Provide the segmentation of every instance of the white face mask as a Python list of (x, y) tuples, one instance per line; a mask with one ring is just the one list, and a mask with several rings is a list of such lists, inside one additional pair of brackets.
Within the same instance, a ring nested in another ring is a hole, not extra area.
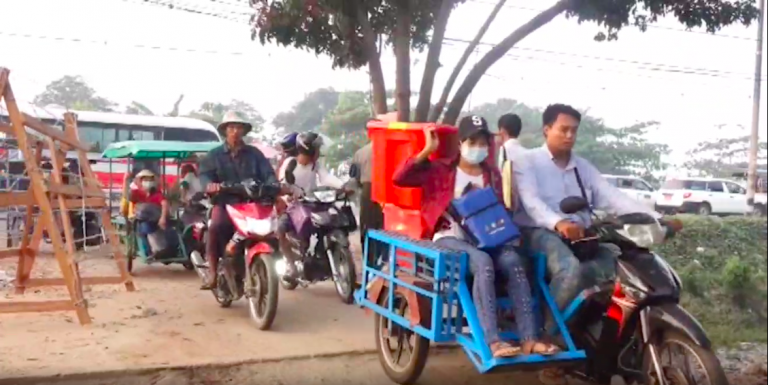
[(466, 161), (471, 164), (479, 164), (487, 158), (488, 154), (488, 146), (470, 146), (468, 142), (466, 142), (461, 145), (461, 157)]
[(142, 188), (145, 190), (149, 190), (155, 187), (155, 185), (156, 185), (154, 181), (142, 181)]

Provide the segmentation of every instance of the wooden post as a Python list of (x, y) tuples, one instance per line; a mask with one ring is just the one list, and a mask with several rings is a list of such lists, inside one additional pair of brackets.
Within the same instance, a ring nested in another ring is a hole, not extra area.
[[(86, 153), (90, 147), (78, 140), (76, 128), (76, 115), (69, 113), (65, 116), (65, 128), (63, 132), (21, 112), (15, 100), (9, 80), (10, 71), (0, 67), (0, 102), (4, 101), (10, 120), (10, 127), (0, 124), (0, 130), (16, 137), (30, 180), (28, 192), (8, 192), (0, 194), (0, 207), (17, 206), (27, 206), (26, 220), (19, 249), (5, 250), (0, 257), (18, 256), (16, 294), (23, 294), (25, 288), (61, 285), (65, 285), (71, 299), (67, 300), (26, 302), (0, 302), (0, 313), (64, 311), (75, 311), (79, 321), (83, 325), (91, 322), (81, 285), (108, 284), (124, 284), (128, 291), (136, 290), (128, 272), (125, 258), (111, 222), (110, 214), (104, 210), (107, 206), (107, 196), (101, 189), (91, 169)], [(108, 245), (112, 249), (120, 274), (112, 277), (81, 277), (75, 256), (76, 252), (74, 233), (71, 227), (69, 209), (83, 206), (101, 211), (102, 224), (109, 237)], [(44, 229), (48, 231), (62, 277), (39, 279), (30, 278)], [(67, 149), (73, 149), (77, 151), (84, 182), (80, 185), (65, 185), (61, 174)], [(46, 146), (50, 150), (53, 167), (50, 181), (46, 182), (39, 167), (43, 150)], [(26, 131), (27, 127), (43, 135), (46, 142), (31, 143)], [(64, 237), (55, 218), (54, 209), (60, 209)], [(32, 233), (33, 211), (36, 207), (39, 213), (38, 220)]]

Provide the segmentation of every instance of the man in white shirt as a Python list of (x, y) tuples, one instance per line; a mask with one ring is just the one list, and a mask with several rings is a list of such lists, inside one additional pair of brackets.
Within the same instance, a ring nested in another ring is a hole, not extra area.
[(499, 134), (502, 145), (498, 161), (499, 169), (503, 170), (503, 163), (508, 160), (514, 164), (517, 158), (522, 155), (528, 150), (519, 142), (518, 138), (522, 130), (522, 121), (518, 115), (509, 113), (501, 116), (498, 122)]
[[(514, 173), (521, 204), (514, 217), (523, 234), (523, 242), (531, 251), (545, 254), (551, 281), (550, 289), (559, 307), (563, 309), (584, 288), (614, 277), (616, 248), (611, 245), (600, 245), (598, 254), (583, 263), (579, 261), (566, 242), (582, 240), (585, 236), (585, 229), (591, 225), (590, 215), (584, 212), (568, 216), (560, 211), (560, 202), (566, 197), (584, 195), (594, 208), (618, 215), (633, 213), (648, 213), (658, 218), (658, 214), (631, 199), (607, 182), (596, 168), (586, 160), (572, 153), (581, 119), (580, 113), (570, 106), (555, 104), (547, 107), (543, 114), (544, 135), (547, 142), (540, 148), (529, 150), (519, 161)], [(578, 181), (579, 177), (585, 190), (583, 195)], [(553, 326), (552, 319), (548, 316), (547, 327)]]

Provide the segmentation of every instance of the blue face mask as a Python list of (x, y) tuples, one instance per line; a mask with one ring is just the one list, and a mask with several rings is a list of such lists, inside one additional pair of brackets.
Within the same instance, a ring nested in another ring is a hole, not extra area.
[(488, 147), (473, 146), (469, 146), (468, 142), (461, 145), (461, 156), (463, 159), (471, 164), (478, 164), (485, 160), (488, 156)]

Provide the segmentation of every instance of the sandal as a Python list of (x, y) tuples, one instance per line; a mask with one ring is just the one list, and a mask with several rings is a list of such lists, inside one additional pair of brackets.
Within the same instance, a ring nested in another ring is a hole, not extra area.
[(548, 356), (556, 354), (560, 352), (560, 348), (553, 344), (537, 341), (526, 341), (523, 345), (523, 350), (525, 354), (534, 354), (539, 355)]
[(558, 368), (548, 368), (550, 369), (545, 369), (539, 372), (538, 378), (540, 382), (544, 385), (566, 385), (567, 383), (565, 373), (562, 369)]
[(514, 346), (506, 342), (498, 342), (490, 345), (491, 350), (494, 358), (505, 358), (518, 356), (522, 353), (522, 349), (520, 347)]

